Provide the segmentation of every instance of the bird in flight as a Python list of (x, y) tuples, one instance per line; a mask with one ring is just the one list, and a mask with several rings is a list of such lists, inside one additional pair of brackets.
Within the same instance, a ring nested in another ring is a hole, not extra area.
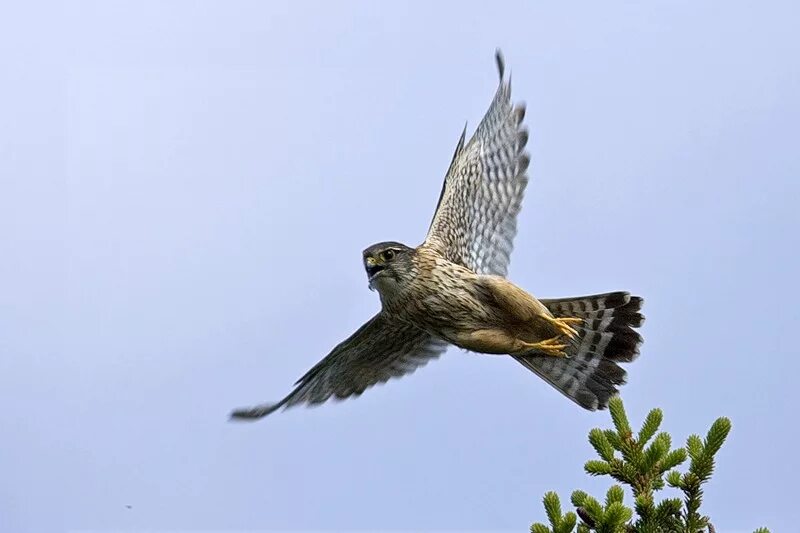
[(297, 381), (293, 390), (279, 402), (233, 410), (231, 419), (256, 420), (285, 407), (322, 404), (332, 397), (342, 399), (362, 394), (368, 387), (414, 371), (440, 355), (451, 345), (482, 354), (502, 354), (512, 357), (583, 408), (590, 410), (603, 409), (625, 379), (626, 371), (618, 365), (636, 359), (643, 338), (634, 330), (643, 323), (642, 298), (621, 292), (555, 299), (538, 299), (505, 278), (528, 176), (527, 131), (523, 125), (525, 106), (512, 104), (510, 82), (504, 78), (504, 62), (499, 49), (496, 55), (500, 81), (494, 99), (470, 140), (465, 142), (466, 128), (458, 141), (427, 236), (422, 244), (414, 248), (397, 242), (381, 242), (363, 251), (363, 262), (370, 288), (379, 293), (382, 309)]

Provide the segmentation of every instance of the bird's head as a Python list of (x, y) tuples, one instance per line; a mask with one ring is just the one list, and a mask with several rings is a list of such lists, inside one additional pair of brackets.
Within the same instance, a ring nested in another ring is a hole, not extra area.
[(371, 246), (364, 250), (363, 255), (364, 266), (369, 280), (370, 289), (376, 289), (383, 294), (385, 292), (407, 280), (413, 269), (412, 255), (415, 250), (398, 242), (383, 242)]

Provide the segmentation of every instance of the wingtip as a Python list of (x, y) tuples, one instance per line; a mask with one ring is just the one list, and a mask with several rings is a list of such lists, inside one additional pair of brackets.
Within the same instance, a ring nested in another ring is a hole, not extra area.
[(495, 58), (498, 70), (499, 78), (500, 82), (502, 82), (504, 78), (505, 67), (505, 63), (503, 55), (502, 50), (498, 47), (495, 52)]
[(255, 421), (268, 415), (280, 408), (283, 403), (264, 404), (250, 407), (234, 409), (229, 416), (229, 421), (234, 421), (238, 422), (243, 421)]

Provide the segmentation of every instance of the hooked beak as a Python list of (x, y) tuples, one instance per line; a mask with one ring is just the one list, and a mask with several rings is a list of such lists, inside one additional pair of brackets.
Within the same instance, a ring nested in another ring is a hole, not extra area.
[(385, 266), (377, 263), (373, 257), (367, 257), (365, 260), (365, 268), (367, 272), (369, 280), (372, 281), (376, 275), (385, 269)]

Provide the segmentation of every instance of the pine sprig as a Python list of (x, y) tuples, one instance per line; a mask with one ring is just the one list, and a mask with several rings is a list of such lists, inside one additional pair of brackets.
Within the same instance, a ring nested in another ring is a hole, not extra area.
[(574, 512), (569, 512), (562, 516), (560, 500), (558, 496), (555, 492), (549, 492), (544, 495), (543, 502), (551, 527), (541, 523), (536, 523), (531, 526), (531, 533), (572, 533), (575, 527), (578, 518)]
[[(572, 493), (571, 502), (576, 511), (563, 514), (556, 493), (548, 492), (543, 499), (550, 526), (538, 523), (531, 526), (532, 533), (588, 533), (592, 532), (611, 533), (714, 532), (710, 519), (700, 513), (704, 485), (711, 479), (715, 465), (715, 456), (724, 443), (731, 429), (731, 421), (724, 417), (715, 420), (704, 439), (694, 434), (688, 438), (684, 447), (673, 449), (671, 436), (666, 432), (658, 432), (664, 419), (661, 409), (654, 409), (649, 412), (638, 432), (634, 435), (621, 399), (617, 396), (609, 401), (609, 409), (614, 429), (591, 429), (588, 439), (598, 458), (587, 461), (584, 466), (586, 473), (593, 476), (608, 475), (619, 482), (608, 489), (603, 503), (585, 492), (577, 490)], [(664, 498), (658, 501), (655, 495), (667, 485), (681, 491), (684, 498)], [(633, 493), (633, 508), (624, 504), (625, 486)], [(683, 473), (676, 469), (690, 459), (688, 470)], [(769, 533), (767, 529), (761, 528), (754, 533)]]
[(656, 408), (650, 411), (646, 417), (641, 429), (638, 434), (638, 440), (641, 442), (647, 442), (659, 429), (663, 419), (663, 414), (661, 410)]
[(610, 400), (608, 405), (612, 420), (619, 435), (627, 435), (631, 434), (631, 428), (621, 399), (617, 396), (616, 396)]
[(709, 526), (709, 518), (701, 515), (699, 511), (702, 504), (703, 490), (702, 486), (711, 478), (715, 464), (715, 455), (720, 449), (729, 434), (731, 427), (731, 423), (729, 419), (722, 417), (714, 421), (704, 440), (695, 434), (687, 438), (686, 450), (691, 460), (688, 472), (681, 475), (678, 471), (669, 472), (668, 479), (669, 485), (681, 490), (684, 494), (684, 508), (682, 512), (687, 531), (701, 531)]

